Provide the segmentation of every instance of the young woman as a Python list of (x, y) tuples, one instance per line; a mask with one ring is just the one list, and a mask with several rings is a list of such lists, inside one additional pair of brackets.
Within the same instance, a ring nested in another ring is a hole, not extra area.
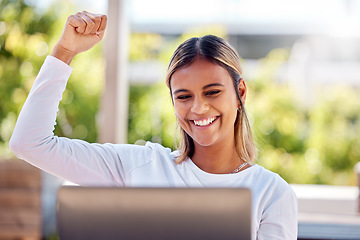
[(54, 136), (53, 132), (58, 106), (72, 69), (69, 65), (74, 56), (91, 48), (103, 38), (106, 25), (106, 16), (82, 12), (68, 17), (62, 36), (54, 48), (52, 54), (46, 58), (20, 114), (9, 145), (17, 156), (46, 171), (60, 177), (81, 185), (145, 187), (246, 187), (252, 190), (252, 239), (279, 239), (288, 240), (297, 238), (297, 202), (295, 194), (287, 183), (279, 176), (255, 164), (256, 152), (244, 106), (247, 88), (242, 78), (238, 55), (223, 39), (210, 35), (199, 38), (192, 38), (179, 45), (170, 62), (166, 80), (172, 99), (176, 117), (181, 127), (182, 138), (179, 149), (173, 152), (168, 148), (149, 142), (144, 146), (121, 144), (91, 144), (81, 140), (76, 140)]

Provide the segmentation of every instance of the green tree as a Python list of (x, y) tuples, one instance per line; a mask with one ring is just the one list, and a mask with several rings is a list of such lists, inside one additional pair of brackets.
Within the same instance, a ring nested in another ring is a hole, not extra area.
[(41, 15), (35, 12), (34, 7), (27, 5), (24, 1), (16, 0), (18, 1), (2, 0), (0, 3), (0, 100), (0, 149), (1, 155), (10, 156), (10, 151), (7, 147), (16, 119), (16, 118), (34, 80), (35, 74), (39, 69), (43, 60), (43, 56), (48, 52), (48, 40), (47, 30), (54, 24), (55, 20), (52, 15)]
[(307, 106), (297, 96), (295, 89), (285, 83), (279, 83), (276, 78), (279, 68), (287, 61), (288, 53), (287, 49), (273, 49), (268, 56), (260, 61), (257, 78), (249, 80), (250, 91), (248, 101), (249, 109), (252, 116), (254, 131), (259, 144), (259, 157), (258, 162), (271, 170), (280, 174), (289, 182), (296, 183), (355, 185), (356, 181), (353, 167), (360, 159), (360, 134), (360, 90), (349, 86), (338, 85), (330, 86), (322, 86), (314, 90), (316, 97), (311, 105)]

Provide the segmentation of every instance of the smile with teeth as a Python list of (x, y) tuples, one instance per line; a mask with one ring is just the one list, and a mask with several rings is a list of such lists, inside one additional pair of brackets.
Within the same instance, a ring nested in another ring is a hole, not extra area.
[(216, 117), (212, 117), (207, 119), (201, 120), (193, 120), (193, 122), (194, 122), (196, 126), (205, 126), (209, 125), (215, 121), (216, 119)]

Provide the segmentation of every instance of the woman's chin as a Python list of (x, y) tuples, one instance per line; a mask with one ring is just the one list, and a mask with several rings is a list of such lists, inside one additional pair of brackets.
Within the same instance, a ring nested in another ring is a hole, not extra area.
[(209, 147), (215, 144), (215, 140), (207, 138), (208, 139), (193, 139), (196, 146), (197, 145), (201, 147)]

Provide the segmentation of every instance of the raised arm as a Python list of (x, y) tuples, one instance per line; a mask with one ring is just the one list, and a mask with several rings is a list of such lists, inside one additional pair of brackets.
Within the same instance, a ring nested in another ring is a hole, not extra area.
[(82, 12), (69, 17), (61, 37), (54, 49), (52, 55), (47, 57), (33, 85), (20, 113), (9, 144), (11, 149), (17, 157), (24, 160), (41, 169), (57, 176), (82, 185), (122, 185), (123, 169), (118, 155), (111, 144), (91, 144), (81, 140), (76, 140), (55, 136), (53, 132), (59, 104), (72, 70), (69, 64), (75, 55), (91, 48), (102, 39), (106, 25), (106, 16), (98, 15)]
[(107, 19), (106, 15), (100, 15), (87, 12), (83, 11), (84, 12), (78, 12), (77, 14), (69, 16), (66, 23), (62, 34), (59, 40), (55, 46), (53, 50), (51, 55), (59, 59), (68, 64), (69, 64), (75, 56), (80, 53), (86, 51), (90, 49), (99, 42), (103, 38), (105, 30), (107, 23)]

